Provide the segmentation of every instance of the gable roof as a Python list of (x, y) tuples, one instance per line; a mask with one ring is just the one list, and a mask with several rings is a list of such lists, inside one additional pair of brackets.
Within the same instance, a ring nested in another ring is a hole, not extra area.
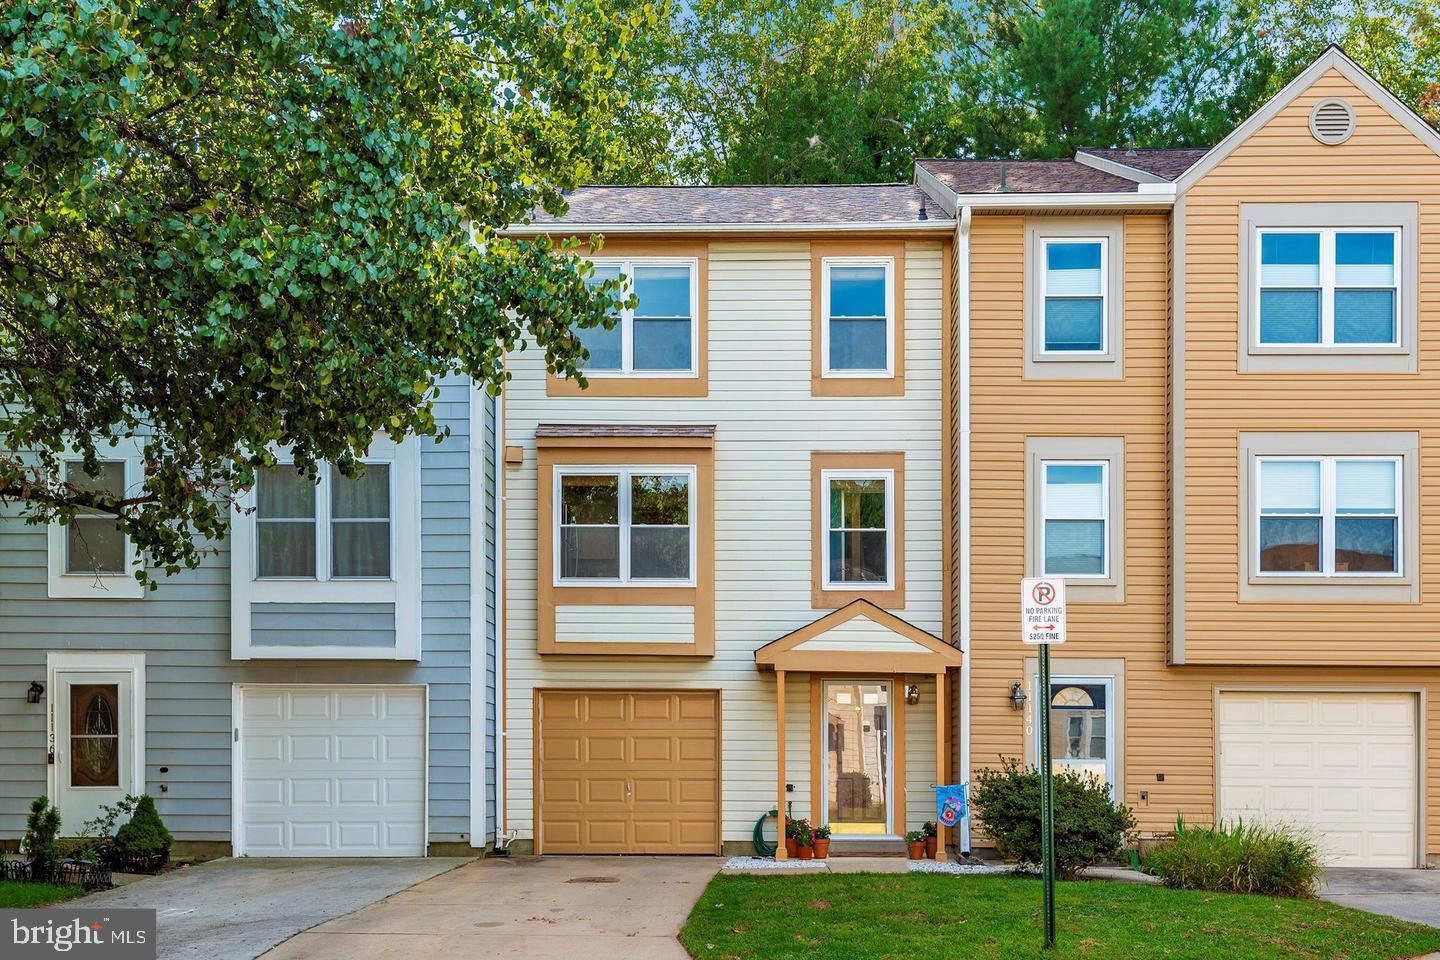
[(1087, 158), (1093, 158), (1113, 167), (1120, 167), (1132, 172), (1155, 178), (1155, 182), (1173, 182), (1209, 152), (1209, 148), (1203, 147), (1185, 148), (1083, 148), (1077, 152), (1076, 159), (1083, 164)]
[(1070, 159), (1050, 160), (919, 159), (915, 164), (956, 194), (967, 195), (981, 194), (1132, 193), (1139, 189), (1136, 182)]
[(963, 655), (959, 649), (866, 600), (857, 599), (843, 607), (757, 649), (754, 656), (758, 667), (779, 670), (813, 672), (940, 673), (961, 663)]

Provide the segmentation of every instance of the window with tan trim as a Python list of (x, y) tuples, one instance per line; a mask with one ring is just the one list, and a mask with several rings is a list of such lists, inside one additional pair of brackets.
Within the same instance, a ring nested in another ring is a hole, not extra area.
[(1079, 602), (1121, 602), (1125, 599), (1124, 516), (1124, 439), (1120, 437), (1029, 437), (1026, 442), (1026, 576), (1064, 576), (1068, 597)]
[(838, 608), (860, 597), (880, 606), (897, 609), (904, 607), (904, 453), (811, 453), (814, 507), (812, 606), (818, 609)]
[(905, 261), (903, 241), (840, 241), (811, 244), (812, 310), (812, 396), (904, 396), (904, 331)]

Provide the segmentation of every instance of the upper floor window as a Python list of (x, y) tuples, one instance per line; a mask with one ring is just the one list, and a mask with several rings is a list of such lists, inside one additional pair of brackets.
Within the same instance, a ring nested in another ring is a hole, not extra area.
[(556, 470), (556, 501), (561, 508), (556, 512), (556, 582), (561, 583), (648, 584), (691, 584), (694, 565), (694, 468), (661, 467), (587, 468)]
[(1065, 238), (1042, 238), (1044, 266), (1041, 275), (1043, 312), (1042, 352), (1061, 354), (1105, 354), (1107, 347), (1106, 318), (1106, 280), (1107, 240), (1103, 238)]
[(312, 476), (302, 475), (293, 464), (281, 464), (259, 474), (255, 494), (255, 573), (257, 578), (334, 580), (351, 579), (389, 579), (393, 561), (391, 529), (391, 472), (389, 462), (367, 462), (362, 477), (348, 478), (328, 464), (321, 464), (318, 484)]
[(884, 587), (890, 583), (893, 563), (893, 470), (826, 470), (822, 477), (822, 487), (826, 493), (828, 522), (824, 547), (824, 588), (829, 589), (865, 588)]
[[(115, 515), (82, 506), (68, 524), (49, 524), (47, 543), (48, 561), (47, 594), (56, 598), (139, 598), (145, 595), (144, 586), (134, 578), (136, 551), (128, 536), (121, 531)], [(126, 441), (119, 446), (124, 455), (99, 459), (94, 477), (87, 473), (79, 457), (62, 459), (63, 481), (74, 489), (97, 494), (110, 499), (122, 499), (143, 481), (143, 463), (137, 443)]]
[(1401, 573), (1402, 539), (1403, 470), (1401, 457), (1261, 457), (1257, 459), (1257, 523), (1256, 568), (1259, 574), (1336, 576), (1355, 575), (1392, 575)]
[(590, 355), (583, 368), (588, 377), (657, 377), (696, 376), (699, 370), (697, 320), (698, 314), (697, 261), (691, 258), (651, 258), (617, 260), (595, 259), (591, 284), (617, 279), (624, 279), (626, 291), (635, 295), (635, 307), (622, 310), (613, 328), (595, 327), (576, 331)]
[(888, 377), (893, 374), (894, 326), (894, 259), (886, 257), (874, 258), (825, 258), (822, 262), (822, 298), (824, 377)]
[(1093, 461), (1042, 461), (1041, 468), (1043, 478), (1041, 494), (1042, 575), (1050, 576), (1106, 578), (1109, 566), (1108, 533), (1109, 512), (1108, 460)]
[(1123, 378), (1125, 222), (1118, 217), (1028, 217), (1025, 224), (1024, 273), (1024, 374), (1027, 379), (1118, 379)]
[(1258, 310), (1258, 343), (1265, 346), (1396, 345), (1399, 341), (1401, 233), (1399, 229), (1295, 228), (1259, 230), (1257, 284)]

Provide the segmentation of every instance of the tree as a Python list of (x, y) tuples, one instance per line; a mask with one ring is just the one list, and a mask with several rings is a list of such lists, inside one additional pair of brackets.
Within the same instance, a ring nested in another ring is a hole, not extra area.
[[(495, 231), (539, 207), (559, 213), (565, 190), (606, 161), (611, 122), (626, 100), (615, 78), (627, 69), (629, 42), (656, 22), (652, 8), (593, 0), (16, 0), (0, 17), (0, 451), (0, 497), (33, 522), (70, 521), (78, 509), (114, 515), (148, 562), (171, 572), (198, 562), (205, 540), (224, 535), (231, 496), (246, 489), (284, 446), (304, 470), (325, 459), (350, 476), (377, 430), (398, 437), (436, 435), (432, 383), (459, 370), (494, 388), (504, 381), (503, 358), (529, 330), (558, 374), (575, 377), (582, 348), (571, 327), (603, 323), (620, 295), (614, 282), (587, 288), (587, 268), (546, 241), (499, 237)], [(95, 489), (101, 461), (115, 442), (133, 439), (143, 447), (144, 483), (117, 495)], [(82, 459), (85, 479), (62, 473), (65, 455)]]

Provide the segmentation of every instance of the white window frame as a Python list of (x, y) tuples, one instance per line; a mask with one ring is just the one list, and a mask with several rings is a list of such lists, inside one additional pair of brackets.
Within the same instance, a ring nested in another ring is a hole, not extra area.
[[(552, 582), (555, 587), (615, 587), (619, 588), (696, 587), (697, 539), (697, 469), (695, 465), (565, 464), (554, 466), (552, 477)], [(689, 577), (681, 579), (635, 578), (630, 577), (631, 486), (633, 476), (682, 476), (687, 477), (689, 546)], [(567, 578), (562, 575), (562, 542), (563, 496), (562, 477), (573, 476), (616, 476), (618, 489), (619, 578)]]
[[(333, 521), (331, 494), (331, 486), (338, 472), (331, 463), (317, 464), (318, 481), (315, 485), (315, 514), (316, 570), (314, 576), (262, 576), (259, 571), (259, 557), (258, 536), (254, 537), (250, 553), (252, 580), (264, 582), (289, 582), (322, 583), (357, 581), (394, 581), (397, 567), (398, 553), (394, 516), (397, 499), (397, 478), (393, 459), (367, 456), (360, 461), (368, 465), (385, 465), (389, 467), (388, 486), (389, 518), (390, 574), (386, 576), (335, 576), (333, 572)], [(291, 465), (295, 461), (287, 456), (278, 459), (278, 465)], [(252, 521), (257, 528), (263, 520), (257, 511)]]
[[(391, 573), (385, 578), (329, 578), (329, 494), (328, 465), (321, 465), (321, 480), (316, 489), (317, 532), (317, 577), (283, 578), (256, 578), (255, 492), (253, 488), (235, 501), (231, 521), (231, 647), (233, 659), (343, 659), (420, 660), (421, 651), (421, 458), (419, 437), (399, 444), (382, 435), (377, 435), (362, 461), (390, 464)], [(311, 604), (321, 612), (326, 604), (390, 604), (394, 606), (395, 647), (251, 644), (251, 604)], [(287, 451), (276, 452), (281, 463), (292, 462)], [(321, 538), (328, 546), (322, 553)]]
[[(1402, 228), (1395, 226), (1297, 226), (1255, 227), (1252, 249), (1250, 305), (1255, 321), (1252, 325), (1252, 348), (1301, 352), (1317, 350), (1395, 348), (1402, 346), (1402, 312), (1405, 306), (1404, 299)], [(1373, 286), (1353, 287), (1336, 285), (1336, 237), (1338, 233), (1355, 234), (1387, 234), (1392, 236), (1394, 277), (1390, 287), (1394, 295), (1393, 339), (1385, 342), (1336, 343), (1334, 339), (1334, 302), (1337, 289), (1386, 289)], [(1319, 234), (1320, 341), (1316, 343), (1267, 343), (1261, 340), (1261, 289), (1314, 289), (1308, 284), (1265, 285), (1262, 276), (1263, 239), (1266, 235), (1313, 233)]]
[[(1116, 761), (1115, 738), (1116, 710), (1115, 705), (1116, 683), (1113, 675), (1088, 675), (1052, 674), (1050, 678), (1051, 686), (1100, 685), (1105, 687), (1106, 782), (1109, 786), (1111, 799), (1116, 798)], [(1034, 723), (1034, 754), (1037, 766), (1042, 753), (1041, 730), (1038, 716)], [(1084, 761), (1071, 761), (1066, 758), (1060, 758), (1052, 756), (1052, 765), (1080, 766)], [(1040, 709), (1050, 710), (1053, 692), (1044, 690)], [(1032, 689), (1039, 691), (1039, 677), (1037, 673), (1032, 678)]]
[[(826, 590), (867, 592), (895, 589), (896, 578), (895, 559), (895, 470), (886, 468), (878, 469), (855, 468), (851, 469), (822, 469), (821, 474), (822, 510), (823, 527), (821, 531), (822, 547), (822, 588)], [(830, 578), (831, 564), (830, 483), (837, 479), (883, 480), (885, 484), (885, 521), (887, 577), (885, 581), (835, 581)]]
[[(62, 710), (68, 714), (70, 703), (60, 704), (61, 678), (68, 674), (93, 675), (101, 682), (109, 682), (103, 674), (128, 674), (130, 705), (122, 719), (130, 730), (128, 764), (130, 792), (143, 792), (146, 785), (146, 653), (98, 651), (51, 651), (46, 654), (47, 752), (69, 751), (69, 742), (62, 743), (59, 734), (59, 715)], [(53, 804), (60, 806), (61, 791), (90, 788), (75, 788), (62, 783), (59, 774), (62, 764), (51, 762), (46, 765), (47, 790)]]
[[(1405, 504), (1405, 457), (1398, 455), (1358, 455), (1258, 455), (1253, 458), (1252, 494), (1250, 507), (1255, 533), (1251, 557), (1252, 575), (1258, 579), (1327, 578), (1366, 580), (1397, 580), (1406, 577)], [(1341, 461), (1358, 462), (1389, 462), (1394, 465), (1395, 477), (1396, 570), (1391, 572), (1367, 571), (1339, 571), (1335, 570), (1336, 464)], [(1262, 571), (1261, 566), (1261, 505), (1263, 501), (1263, 463), (1286, 462), (1318, 462), (1320, 466), (1320, 569), (1316, 571)]]
[[(823, 378), (848, 379), (881, 379), (894, 377), (896, 353), (895, 334), (895, 257), (823, 257), (821, 263), (821, 361)], [(849, 369), (835, 370), (830, 367), (830, 336), (831, 314), (830, 309), (831, 269), (835, 266), (849, 267), (856, 266), (884, 267), (885, 274), (886, 365), (882, 368)]]
[[(903, 795), (903, 790), (897, 790), (894, 780), (895, 738), (895, 707), (897, 695), (903, 697), (903, 686), (898, 692), (892, 678), (856, 676), (827, 678), (823, 682), (821, 696), (822, 707), (827, 701), (830, 686), (852, 686), (870, 684), (882, 685), (887, 691), (886, 723), (887, 763), (886, 775), (887, 793), (886, 799), (887, 819), (884, 834), (835, 834), (836, 837), (862, 840), (887, 840), (901, 838), (895, 828), (897, 799)], [(828, 746), (821, 741), (821, 794), (814, 805), (822, 811), (820, 823), (829, 824), (834, 817), (828, 806), (828, 776), (830, 763)], [(822, 737), (827, 736), (823, 728), (816, 734)]]
[[(71, 573), (66, 570), (67, 543), (66, 524), (52, 522), (47, 525), (47, 596), (56, 599), (143, 599), (147, 591), (145, 585), (135, 579), (137, 551), (129, 536), (125, 535), (125, 568), (124, 572), (102, 573), (92, 571)], [(127, 439), (110, 448), (97, 448), (97, 459), (103, 462), (123, 462), (125, 487), (127, 492), (138, 488), (144, 479), (144, 464), (140, 441)], [(67, 469), (66, 464), (82, 461), (82, 457), (75, 453), (66, 453), (60, 457), (61, 471)]]
[(1044, 569), (1045, 559), (1047, 555), (1045, 539), (1048, 519), (1062, 520), (1078, 518), (1050, 517), (1048, 501), (1048, 467), (1053, 466), (1098, 466), (1101, 470), (1102, 523), (1103, 567), (1101, 572), (1093, 574), (1057, 573), (1053, 575), (1069, 581), (1107, 581), (1111, 579), (1112, 554), (1111, 519), (1110, 463), (1109, 459), (1088, 459), (1040, 458), (1039, 495), (1040, 519), (1038, 535), (1039, 541), (1037, 560), (1040, 567), (1039, 576), (1052, 576), (1050, 572)]
[[(1036, 349), (1037, 357), (1063, 359), (1073, 358), (1082, 359), (1109, 356), (1111, 352), (1110, 337), (1110, 257), (1109, 238), (1101, 235), (1085, 236), (1041, 235), (1039, 239), (1040, 259), (1038, 266), (1039, 300), (1037, 321), (1039, 333)], [(1046, 315), (1045, 306), (1050, 296), (1048, 289), (1048, 249), (1053, 244), (1079, 244), (1092, 243), (1100, 244), (1100, 255), (1101, 345), (1098, 350), (1046, 350)]]
[(689, 272), (690, 367), (686, 370), (635, 370), (633, 366), (633, 327), (635, 316), (633, 308), (627, 307), (621, 310), (616, 326), (621, 335), (621, 370), (595, 370), (581, 368), (587, 379), (695, 379), (699, 377), (699, 260), (695, 257), (642, 257), (620, 258), (595, 257), (590, 260), (597, 267), (618, 266), (626, 297), (633, 292), (633, 279), (636, 267), (654, 266), (665, 267), (685, 266)]

